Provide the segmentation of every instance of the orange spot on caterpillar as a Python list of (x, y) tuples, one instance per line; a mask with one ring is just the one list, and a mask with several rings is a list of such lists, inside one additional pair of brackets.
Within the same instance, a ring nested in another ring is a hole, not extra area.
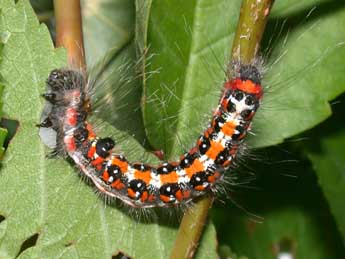
[(149, 201), (151, 202), (155, 200), (156, 199), (155, 195), (149, 195), (148, 200)]
[(176, 183), (178, 180), (178, 176), (176, 172), (174, 171), (171, 172), (167, 174), (162, 174), (160, 175), (160, 179), (162, 183), (162, 184), (169, 183)]
[(216, 179), (213, 175), (211, 176), (210, 176), (207, 178), (209, 183), (214, 183)]
[(184, 199), (182, 198), (184, 198), (182, 193), (181, 190), (178, 190), (175, 194), (176, 199), (180, 201)]
[(109, 173), (106, 171), (104, 171), (102, 175), (104, 181), (108, 181), (109, 179)]
[(194, 187), (195, 190), (200, 191), (206, 190), (204, 189), (206, 188), (202, 185), (198, 185)]
[(148, 198), (148, 193), (149, 192), (145, 191), (142, 193), (141, 200), (142, 202), (146, 201)]
[(104, 160), (105, 159), (101, 157), (97, 157), (95, 160), (91, 161), (91, 164), (94, 166), (102, 165), (102, 164)]
[(110, 185), (112, 186), (112, 187), (118, 190), (120, 190), (126, 187), (125, 186), (121, 181), (122, 180), (118, 179)]
[(125, 161), (123, 161), (115, 157), (114, 159), (113, 157), (111, 164), (114, 165), (118, 166), (120, 169), (121, 173), (124, 173), (128, 171), (128, 163)]
[(95, 146), (91, 146), (87, 154), (87, 156), (90, 160), (91, 159), (93, 158), (96, 151), (96, 147)]
[[(212, 159), (215, 160), (219, 153), (224, 150), (224, 148), (221, 143), (211, 140), (213, 141), (210, 141), (211, 146), (210, 147), (206, 153), (207, 156)], [(202, 171), (201, 169), (200, 171)]]
[(164, 195), (160, 195), (160, 199), (164, 202), (166, 203), (170, 202), (170, 197)]
[(128, 188), (127, 192), (129, 197), (134, 198), (132, 199), (136, 198), (136, 193), (130, 188)]
[(232, 136), (234, 133), (236, 126), (232, 121), (231, 121), (224, 123), (223, 128), (222, 126), (221, 130), (226, 136)]
[(96, 138), (96, 135), (93, 130), (92, 125), (86, 122), (86, 128), (88, 132), (88, 140), (92, 140)]
[(189, 178), (190, 178), (196, 173), (204, 170), (204, 168), (203, 164), (199, 159), (195, 159), (190, 167), (186, 168), (185, 167), (185, 172), (186, 172)]
[(137, 179), (139, 179), (143, 181), (148, 185), (151, 180), (151, 172), (149, 171), (143, 171), (135, 170), (134, 173), (134, 177)]

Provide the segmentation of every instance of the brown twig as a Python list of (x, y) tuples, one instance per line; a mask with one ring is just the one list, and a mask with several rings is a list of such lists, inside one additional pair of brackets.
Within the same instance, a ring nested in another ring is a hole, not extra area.
[(80, 0), (54, 0), (54, 10), (56, 22), (56, 46), (59, 47), (61, 46), (67, 49), (68, 61), (69, 64), (72, 68), (79, 69), (85, 72), (86, 67), (84, 49), (82, 27), (81, 8), (80, 4)]
[[(231, 60), (239, 61), (243, 64), (252, 63), (256, 57), (259, 50), (260, 42), (263, 35), (270, 11), (273, 4), (274, 0), (243, 0), (240, 12), (240, 16), (233, 44)], [(206, 197), (199, 201), (190, 209), (186, 212), (182, 220), (170, 258), (173, 259), (192, 258), (194, 255), (203, 229), (206, 222), (208, 211), (213, 202), (213, 197)]]
[(233, 44), (232, 53), (232, 60), (239, 60), (243, 64), (252, 63), (257, 56), (259, 49), (261, 40), (263, 35), (270, 11), (272, 7), (274, 0), (243, 0), (241, 8), (239, 20)]

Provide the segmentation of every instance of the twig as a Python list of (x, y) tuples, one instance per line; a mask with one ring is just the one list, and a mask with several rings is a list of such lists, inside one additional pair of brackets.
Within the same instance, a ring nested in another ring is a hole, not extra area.
[(70, 67), (81, 70), (85, 72), (86, 67), (84, 49), (83, 41), (82, 24), (80, 2), (80, 0), (54, 0), (54, 8), (56, 23), (56, 46), (59, 47), (61, 46), (67, 48), (68, 62)]

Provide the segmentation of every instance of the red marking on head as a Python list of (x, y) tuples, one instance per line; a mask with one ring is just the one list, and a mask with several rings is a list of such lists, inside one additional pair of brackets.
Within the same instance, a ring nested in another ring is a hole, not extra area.
[(66, 136), (64, 137), (64, 141), (66, 148), (66, 149), (68, 152), (72, 152), (76, 150), (75, 140), (74, 140), (73, 136)]
[(237, 89), (249, 94), (254, 94), (259, 99), (262, 97), (263, 93), (263, 92), (262, 88), (260, 84), (255, 84), (253, 81), (249, 80), (242, 81), (240, 78), (238, 78), (225, 82), (224, 86), (225, 86), (226, 89), (238, 90)]
[(80, 97), (81, 95), (81, 93), (79, 89), (75, 89), (77, 90), (72, 91), (71, 95), (74, 97)]
[(77, 122), (77, 114), (78, 114), (76, 110), (77, 109), (72, 108), (68, 108), (66, 112), (66, 123), (71, 126), (73, 127), (76, 126)]

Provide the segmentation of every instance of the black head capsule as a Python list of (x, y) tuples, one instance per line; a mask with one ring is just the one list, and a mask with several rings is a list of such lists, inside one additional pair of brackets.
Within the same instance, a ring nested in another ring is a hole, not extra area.
[(44, 97), (46, 101), (51, 102), (49, 103), (55, 104), (57, 100), (56, 99), (56, 94), (54, 93), (46, 93), (42, 94), (42, 97)]
[(261, 75), (257, 68), (253, 65), (241, 65), (241, 66), (239, 70), (239, 74), (242, 81), (250, 80), (254, 83), (257, 84), (261, 84)]
[(105, 158), (109, 156), (109, 152), (114, 148), (115, 144), (114, 140), (113, 140), (110, 138), (103, 138), (98, 140), (96, 146), (96, 152), (100, 157)]
[(82, 87), (84, 82), (83, 76), (80, 72), (72, 70), (60, 69), (56, 69), (52, 71), (51, 72), (46, 82), (51, 88), (53, 91), (57, 91), (70, 90)]

